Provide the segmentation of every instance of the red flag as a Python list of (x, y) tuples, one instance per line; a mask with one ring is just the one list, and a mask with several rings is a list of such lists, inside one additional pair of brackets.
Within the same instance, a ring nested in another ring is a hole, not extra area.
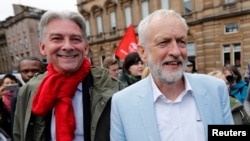
[(137, 49), (137, 40), (133, 25), (131, 24), (127, 29), (117, 48), (115, 52), (115, 55), (121, 59), (125, 59), (126, 55), (131, 52), (135, 52)]

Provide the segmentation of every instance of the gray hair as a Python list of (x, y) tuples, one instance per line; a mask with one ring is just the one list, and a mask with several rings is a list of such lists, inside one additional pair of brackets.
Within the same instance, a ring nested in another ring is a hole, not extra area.
[(48, 11), (44, 13), (40, 20), (39, 27), (39, 38), (40, 42), (44, 42), (45, 35), (46, 29), (46, 28), (49, 23), (50, 22), (55, 19), (66, 19), (70, 20), (74, 22), (79, 26), (82, 31), (82, 34), (85, 41), (87, 41), (86, 32), (86, 26), (84, 17), (79, 13), (78, 12), (70, 11)]
[(178, 13), (173, 10), (159, 9), (161, 10), (157, 10), (152, 13), (145, 18), (139, 23), (138, 28), (138, 44), (143, 46), (145, 48), (147, 44), (147, 39), (146, 39), (148, 34), (149, 34), (148, 30), (149, 31), (148, 27), (151, 21), (153, 21), (156, 17), (160, 17), (161, 19), (166, 18), (168, 18), (168, 16), (174, 16), (178, 18), (182, 22), (186, 29), (186, 32), (188, 32), (188, 26), (185, 19)]

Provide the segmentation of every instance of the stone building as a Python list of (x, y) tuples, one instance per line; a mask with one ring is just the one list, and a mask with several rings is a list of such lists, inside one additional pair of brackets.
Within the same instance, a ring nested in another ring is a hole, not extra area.
[(8, 55), (7, 44), (6, 37), (5, 35), (5, 31), (3, 27), (3, 23), (0, 22), (0, 73), (7, 72), (8, 64), (10, 64), (6, 61), (9, 60), (5, 58), (6, 56), (7, 53)]
[(18, 5), (14, 4), (13, 7), (14, 12), (14, 16), (12, 16), (8, 17), (5, 21), (1, 21), (0, 24), (0, 73), (5, 73), (16, 72), (19, 61), (22, 57), (29, 56), (35, 56), (46, 62), (46, 58), (42, 56), (41, 55), (39, 51), (38, 32), (38, 23), (42, 14), (44, 13), (44, 11), (39, 9), (21, 5)]
[(78, 11), (84, 16), (87, 22), (87, 31), (90, 47), (89, 57), (94, 65), (98, 65), (101, 66), (105, 56), (113, 56), (116, 48), (127, 27), (132, 23), (136, 31), (140, 20), (153, 11), (161, 8), (168, 9), (173, 9), (181, 14), (186, 20), (189, 26), (189, 37), (187, 46), (189, 58), (189, 60), (195, 64), (195, 68), (201, 73), (206, 73), (216, 69), (220, 69), (227, 63), (233, 64), (239, 67), (243, 72), (246, 67), (248, 61), (250, 61), (250, 34), (250, 0), (77, 0)]

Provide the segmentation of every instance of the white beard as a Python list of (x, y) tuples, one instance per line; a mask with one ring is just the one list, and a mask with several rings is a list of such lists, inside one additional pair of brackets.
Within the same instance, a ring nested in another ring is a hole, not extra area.
[[(176, 82), (181, 79), (185, 70), (186, 62), (187, 61), (185, 61), (181, 58), (178, 59), (182, 61), (182, 67), (179, 68), (175, 70), (167, 70), (162, 67), (162, 63), (155, 63), (150, 54), (148, 57), (148, 65), (150, 69), (152, 75), (154, 75), (157, 79), (163, 83), (166, 83), (171, 84)], [(164, 62), (163, 60), (162, 62)]]

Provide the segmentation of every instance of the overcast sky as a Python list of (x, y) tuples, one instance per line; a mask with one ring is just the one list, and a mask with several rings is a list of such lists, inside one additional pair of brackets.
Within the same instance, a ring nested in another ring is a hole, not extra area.
[(13, 9), (12, 4), (18, 4), (25, 5), (41, 9), (48, 10), (73, 10), (77, 11), (77, 5), (76, 7), (77, 0), (0, 0), (0, 21), (2, 21), (6, 19), (7, 17), (15, 15), (13, 13)]

